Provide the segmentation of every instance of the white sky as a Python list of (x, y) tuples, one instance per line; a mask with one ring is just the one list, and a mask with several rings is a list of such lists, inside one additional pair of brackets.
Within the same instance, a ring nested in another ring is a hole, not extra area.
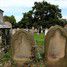
[[(22, 17), (22, 13), (26, 12), (30, 10), (34, 4), (35, 1), (40, 2), (44, 0), (0, 0), (0, 9), (4, 10), (4, 15), (10, 15), (8, 16), (13, 15), (16, 17), (17, 21), (19, 21)], [(67, 13), (66, 15), (67, 7), (67, 0), (46, 0), (46, 1), (56, 5), (59, 5), (59, 8), (62, 9), (62, 14), (64, 18), (67, 18)]]

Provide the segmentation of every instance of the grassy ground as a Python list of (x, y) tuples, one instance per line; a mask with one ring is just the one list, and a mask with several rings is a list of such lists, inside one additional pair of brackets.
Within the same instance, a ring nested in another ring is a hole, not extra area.
[(44, 45), (44, 40), (45, 38), (44, 33), (39, 34), (35, 33), (34, 34), (34, 39), (36, 43), (36, 45)]
[(44, 54), (43, 56), (44, 52), (44, 49), (43, 48), (45, 44), (45, 34), (43, 33), (40, 34), (34, 33), (34, 39), (36, 43), (36, 44), (38, 47), (37, 46), (36, 56), (35, 54), (36, 58), (36, 61), (37, 59), (35, 66), (36, 67), (45, 67), (45, 64), (42, 62), (39, 61), (43, 61)]

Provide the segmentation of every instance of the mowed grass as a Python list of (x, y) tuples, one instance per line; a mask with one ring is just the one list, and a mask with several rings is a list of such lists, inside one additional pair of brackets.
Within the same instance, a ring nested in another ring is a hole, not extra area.
[(44, 33), (39, 34), (35, 33), (34, 34), (34, 39), (36, 43), (36, 45), (44, 45), (45, 40), (45, 36)]

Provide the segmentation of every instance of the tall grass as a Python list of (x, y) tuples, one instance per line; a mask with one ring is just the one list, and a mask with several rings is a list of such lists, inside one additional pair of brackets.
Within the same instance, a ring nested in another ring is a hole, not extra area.
[(37, 45), (44, 45), (44, 41), (45, 37), (44, 33), (39, 34), (35, 33), (34, 34), (34, 39)]

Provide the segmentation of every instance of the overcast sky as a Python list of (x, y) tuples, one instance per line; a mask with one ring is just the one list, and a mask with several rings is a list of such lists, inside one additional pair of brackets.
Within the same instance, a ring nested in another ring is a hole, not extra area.
[[(19, 22), (22, 17), (24, 12), (26, 12), (32, 9), (32, 5), (33, 6), (35, 1), (40, 2), (44, 0), (41, 0), (0, 0), (0, 10), (1, 8), (4, 12), (4, 16), (5, 15), (9, 16), (14, 15), (18, 23), (18, 20)], [(62, 9), (62, 14), (63, 18), (67, 18), (67, 0), (45, 0), (46, 1), (52, 4), (59, 5), (59, 8)]]

